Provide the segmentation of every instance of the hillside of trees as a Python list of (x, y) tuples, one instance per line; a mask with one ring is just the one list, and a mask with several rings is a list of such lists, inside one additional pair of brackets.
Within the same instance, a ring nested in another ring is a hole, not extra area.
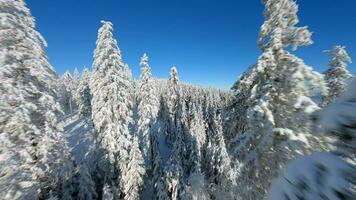
[(0, 200), (60, 200), (97, 200), (140, 200), (257, 200), (261, 199), (278, 200), (310, 199), (349, 200), (356, 199), (356, 81), (354, 77), (348, 70), (348, 64), (352, 62), (345, 47), (337, 44), (323, 53), (330, 58), (328, 70), (322, 73), (316, 71), (293, 53), (302, 47), (312, 45), (312, 32), (306, 27), (298, 26), (298, 6), (294, 0), (264, 0), (264, 20), (257, 40), (261, 53), (256, 62), (243, 73), (229, 91), (192, 85), (180, 81), (178, 68), (173, 66), (167, 73), (167, 79), (156, 79), (152, 73), (148, 54), (144, 53), (140, 61), (141, 73), (139, 79), (135, 80), (129, 67), (122, 58), (121, 51), (113, 33), (113, 23), (101, 20), (101, 27), (98, 31), (93, 63), (90, 69), (68, 71), (63, 75), (58, 74), (48, 60), (46, 52), (47, 43), (36, 29), (34, 18), (23, 0), (0, 0)]

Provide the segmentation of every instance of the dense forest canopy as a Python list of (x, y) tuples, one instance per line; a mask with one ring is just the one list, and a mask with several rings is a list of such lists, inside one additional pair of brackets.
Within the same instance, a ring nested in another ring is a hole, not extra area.
[(152, 73), (148, 53), (143, 54), (140, 61), (141, 74), (138, 80), (133, 79), (130, 67), (124, 62), (119, 45), (113, 33), (114, 25), (108, 21), (102, 21), (98, 32), (92, 67), (59, 76), (49, 62), (46, 53), (46, 42), (36, 30), (34, 19), (23, 0), (0, 0), (0, 179), (0, 199), (9, 200), (55, 199), (106, 200), (120, 199), (197, 200), (313, 199), (356, 199), (356, 125), (356, 82), (347, 67), (351, 60), (344, 46), (338, 45), (324, 52), (330, 57), (329, 69), (322, 74), (316, 71), (293, 53), (301, 48), (312, 44), (312, 33), (307, 26), (298, 26), (298, 6), (294, 0), (264, 0), (264, 20), (257, 40), (261, 53), (256, 62), (237, 80), (230, 91), (191, 85), (180, 81), (178, 67), (172, 66), (167, 79), (156, 79)]

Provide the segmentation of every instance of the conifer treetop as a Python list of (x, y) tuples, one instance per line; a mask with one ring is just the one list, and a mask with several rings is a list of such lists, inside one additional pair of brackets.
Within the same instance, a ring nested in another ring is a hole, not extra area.
[(347, 52), (345, 49), (345, 46), (337, 45), (330, 50), (326, 50), (323, 52), (327, 53), (330, 57), (329, 67), (332, 68), (340, 67), (345, 68), (347, 67), (347, 63), (352, 63), (352, 61)]
[(145, 52), (141, 58), (140, 65), (143, 67), (149, 67), (148, 62), (149, 57), (148, 57), (146, 53)]
[(72, 76), (69, 70), (70, 69), (67, 69), (64, 74), (63, 77), (66, 78), (72, 79)]
[(169, 79), (172, 84), (177, 85), (179, 81), (178, 72), (176, 67), (174, 65), (171, 69), (170, 75)]
[(309, 45), (313, 43), (311, 37), (312, 33), (309, 31), (307, 26), (299, 27), (295, 26), (300, 22), (297, 15), (298, 10), (298, 6), (294, 0), (264, 0), (265, 8), (264, 14), (265, 18), (265, 22), (261, 27), (260, 35), (258, 43), (261, 49), (271, 48), (275, 50), (280, 50), (292, 45), (292, 49), (295, 50), (301, 46)]
[(98, 70), (102, 72), (107, 70), (111, 66), (118, 66), (122, 68), (125, 66), (122, 62), (121, 52), (119, 48), (118, 49), (117, 41), (114, 39), (112, 31), (113, 31), (113, 24), (110, 22), (105, 21), (101, 20), (102, 25), (98, 31), (98, 37), (96, 43), (97, 46), (94, 52), (94, 58), (93, 69), (94, 71)]

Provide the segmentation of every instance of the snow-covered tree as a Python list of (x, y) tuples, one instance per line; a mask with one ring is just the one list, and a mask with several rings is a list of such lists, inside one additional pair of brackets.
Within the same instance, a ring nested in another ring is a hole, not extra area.
[[(0, 25), (2, 31), (0, 38), (0, 94), (0, 135), (1, 139), (0, 148), (0, 169), (1, 173), (0, 182), (0, 194), (2, 199), (28, 199), (49, 198), (51, 190), (64, 194), (69, 192), (64, 181), (70, 182), (73, 170), (69, 150), (63, 137), (61, 128), (58, 124), (57, 116), (61, 115), (58, 104), (55, 100), (57, 91), (56, 84), (58, 77), (47, 59), (45, 51), (46, 43), (40, 34), (35, 29), (35, 22), (29, 10), (23, 0), (0, 0), (0, 9), (2, 15)], [(63, 165), (60, 170), (57, 165)]]
[(126, 200), (139, 200), (143, 185), (144, 181), (143, 180), (146, 172), (145, 167), (144, 160), (141, 152), (139, 148), (139, 144), (138, 139), (136, 136), (133, 141), (133, 144), (130, 151), (130, 158), (127, 168), (123, 177), (124, 186), (123, 191), (125, 195), (124, 198)]
[(90, 200), (97, 199), (97, 194), (95, 189), (95, 185), (93, 181), (86, 163), (82, 162), (79, 168), (79, 180), (78, 187), (79, 187), (78, 191), (78, 195), (77, 199), (82, 200)]
[(121, 55), (115, 39), (113, 39), (112, 30), (112, 23), (102, 21), (102, 26), (98, 32), (97, 46), (94, 52), (94, 58), (92, 80), (91, 78), (90, 88), (92, 95), (92, 119), (98, 136), (98, 140), (104, 150), (105, 148), (107, 155), (107, 160), (114, 166), (119, 149), (117, 141), (118, 136), (117, 125), (119, 118), (119, 105), (118, 101), (119, 95), (118, 89), (119, 85), (119, 70), (121, 62)]
[(171, 139), (171, 154), (168, 161), (166, 166), (165, 175), (167, 179), (166, 182), (166, 186), (168, 193), (169, 198), (174, 200), (181, 199), (187, 199), (186, 188), (186, 184), (184, 178), (185, 175), (184, 170), (184, 165), (183, 161), (186, 150), (186, 146), (184, 142), (184, 135), (187, 127), (184, 126), (183, 118), (185, 109), (185, 105), (180, 98), (179, 91), (177, 91), (177, 95), (175, 108), (175, 112), (173, 115), (172, 127), (175, 129), (171, 129), (171, 135), (169, 135)]
[(356, 131), (355, 123), (356, 121), (356, 93), (354, 89), (356, 86), (356, 81), (353, 81), (346, 92), (331, 103), (321, 110), (315, 113), (314, 120), (317, 127), (316, 131), (321, 131), (325, 136), (330, 137), (330, 143), (335, 148), (330, 152), (314, 153), (307, 156), (302, 156), (289, 163), (281, 174), (278, 179), (274, 180), (269, 191), (269, 199), (295, 199), (299, 198), (310, 199), (355, 199), (356, 195), (355, 191), (356, 183), (356, 143), (355, 145)]
[(170, 74), (169, 81), (171, 85), (170, 87), (175, 88), (176, 88), (177, 84), (178, 86), (179, 81), (178, 72), (176, 67), (174, 65), (171, 69)]
[[(157, 138), (160, 136), (164, 138), (167, 140), (167, 138), (171, 130), (170, 129), (170, 122), (171, 122), (169, 113), (168, 109), (169, 110), (165, 96), (166, 95), (161, 94), (160, 96), (159, 94), (159, 106), (157, 118), (156, 127), (156, 136)], [(166, 141), (163, 142), (167, 143), (167, 141)], [(153, 143), (152, 145), (154, 145)], [(162, 141), (161, 142), (162, 144)]]
[(39, 98), (44, 110), (45, 108), (44, 130), (45, 134), (40, 138), (38, 145), (38, 150), (37, 157), (39, 161), (39, 166), (43, 172), (41, 178), (43, 191), (41, 191), (41, 196), (48, 197), (47, 191), (51, 191), (59, 197), (63, 199), (71, 199), (75, 189), (74, 181), (75, 177), (74, 164), (71, 157), (71, 153), (64, 135), (62, 127), (58, 125), (59, 121), (57, 118), (59, 107), (59, 105), (55, 102), (53, 97), (49, 95), (45, 95)]
[(72, 85), (74, 85), (73, 80), (73, 78), (69, 70), (67, 69), (65, 73), (63, 75), (62, 80), (63, 78), (63, 83), (67, 90), (70, 91), (72, 90), (74, 86)]
[(90, 89), (90, 85), (89, 87), (91, 75), (88, 69), (86, 68), (84, 68), (81, 79), (80, 80), (77, 88), (76, 95), (75, 94), (77, 105), (78, 103), (79, 113), (80, 115), (86, 117), (91, 115), (91, 98), (92, 100)]
[(103, 192), (102, 199), (105, 200), (114, 200), (114, 196), (111, 188), (108, 184), (105, 184), (103, 188)]
[[(159, 116), (161, 121), (160, 125), (162, 125), (163, 130), (166, 135), (166, 141), (168, 145), (171, 149), (170, 155), (166, 163), (165, 162), (164, 176), (166, 180), (165, 183), (165, 187), (167, 190), (167, 194), (170, 199), (183, 199), (187, 198), (186, 191), (185, 193), (186, 185), (184, 182), (184, 175), (183, 158), (185, 151), (184, 136), (184, 132), (187, 129), (182, 122), (182, 119), (185, 114), (185, 105), (182, 100), (180, 94), (180, 86), (178, 82), (179, 80), (177, 70), (174, 66), (173, 68), (172, 66), (170, 76), (168, 82), (167, 90), (165, 94), (163, 94), (165, 98), (161, 102), (161, 106)], [(162, 117), (166, 118), (162, 122)]]
[(165, 185), (165, 182), (163, 170), (164, 166), (163, 166), (159, 150), (159, 143), (158, 138), (157, 136), (162, 133), (157, 131), (152, 136), (152, 140), (151, 142), (152, 146), (151, 151), (152, 149), (152, 176), (153, 194), (155, 199), (159, 200), (163, 200), (168, 199), (167, 192)]
[(123, 73), (124, 80), (126, 80), (125, 85), (126, 83), (127, 90), (129, 94), (129, 100), (131, 101), (127, 102), (130, 104), (130, 107), (133, 107), (133, 104), (137, 102), (134, 101), (136, 101), (135, 97), (136, 83), (133, 78), (131, 69), (129, 68), (128, 64), (124, 64), (124, 68)]
[(347, 63), (351, 63), (351, 59), (346, 51), (344, 46), (338, 46), (340, 45), (333, 47), (333, 49), (325, 51), (330, 57), (329, 68), (325, 73), (324, 72), (326, 82), (329, 89), (328, 91), (328, 95), (323, 97), (323, 104), (327, 104), (335, 100), (335, 98), (345, 91), (346, 87), (352, 76), (348, 70), (347, 69)]
[(151, 70), (148, 62), (148, 58), (146, 54), (144, 54), (141, 59), (140, 66), (141, 64), (141, 74), (139, 82), (138, 105), (138, 113), (139, 117), (137, 127), (138, 131), (138, 135), (140, 139), (140, 148), (144, 157), (147, 169), (149, 169), (153, 166), (150, 166), (152, 158), (151, 151), (151, 143), (153, 131), (153, 124), (155, 123), (158, 111), (158, 101), (156, 98), (155, 90), (152, 78)]
[(186, 193), (186, 186), (183, 179), (183, 169), (178, 157), (175, 157), (170, 159), (170, 161), (167, 166), (168, 166), (165, 172), (167, 193), (169, 198), (170, 199), (174, 200), (178, 200), (183, 199), (184, 200), (188, 198), (188, 196)]
[(234, 91), (234, 97), (228, 105), (227, 108), (228, 110), (226, 119), (224, 122), (224, 130), (227, 141), (227, 145), (233, 147), (238, 142), (240, 133), (242, 133), (247, 130), (248, 126), (247, 127), (248, 122), (247, 115), (248, 108), (253, 104), (254, 95), (253, 94), (253, 89), (256, 84), (258, 80), (258, 72), (257, 67), (254, 65), (250, 66), (248, 70), (244, 72), (240, 78), (236, 81), (231, 89)]
[(76, 66), (73, 73), (73, 79), (74, 87), (74, 91), (75, 91), (78, 84), (79, 84), (80, 78), (80, 74)]
[(77, 110), (78, 109), (78, 105), (76, 97), (77, 92), (78, 88), (78, 86), (80, 82), (81, 79), (80, 74), (77, 68), (76, 66), (73, 72), (72, 81), (72, 87), (71, 92), (74, 103), (73, 108), (73, 110)]
[(208, 134), (208, 141), (207, 148), (205, 156), (205, 170), (211, 195), (215, 199), (233, 199), (235, 195), (236, 179), (237, 178), (233, 168), (232, 167), (232, 163), (227, 151), (225, 141), (224, 141), (221, 117), (219, 112), (210, 107), (208, 112), (208, 118), (207, 122), (208, 126), (207, 130)]
[[(206, 114), (208, 110), (217, 112), (222, 104), (219, 96), (225, 96), (225, 94), (217, 90), (209, 88), (204, 88), (178, 83), (178, 75), (176, 69), (172, 69), (170, 79), (166, 81), (156, 80), (158, 95), (161, 95), (160, 106), (157, 123), (158, 133), (165, 135), (168, 139), (166, 145), (165, 141), (159, 141), (162, 155), (161, 161), (154, 160), (153, 164), (154, 168), (153, 176), (154, 182), (154, 191), (157, 192), (159, 188), (165, 188), (166, 192), (160, 193), (164, 197), (167, 193), (168, 199), (188, 199), (201, 198), (209, 198), (213, 193), (208, 190), (210, 183), (206, 180), (207, 176), (207, 164), (205, 164), (211, 156), (206, 153), (207, 147), (206, 121), (208, 118)], [(165, 185), (162, 187), (159, 170), (154, 166), (159, 166), (163, 166)], [(223, 184), (219, 184), (221, 190), (216, 189), (214, 195), (218, 196), (218, 191), (223, 191)], [(222, 128), (221, 123), (221, 119), (218, 119), (217, 127)], [(227, 153), (224, 142), (222, 142), (224, 150), (226, 157)], [(219, 130), (220, 137), (223, 137), (222, 129)], [(224, 176), (218, 176), (219, 180), (224, 180)], [(216, 163), (222, 157), (216, 156)], [(222, 145), (217, 144), (216, 147), (220, 148)], [(213, 189), (213, 185), (209, 188)]]
[(168, 143), (172, 144), (173, 140), (174, 134), (173, 134), (176, 128), (174, 122), (174, 120), (176, 112), (178, 100), (179, 90), (179, 80), (178, 73), (176, 67), (172, 67), (171, 69), (170, 76), (168, 82), (168, 84), (167, 93), (165, 94), (168, 111), (169, 130), (167, 139)]
[[(124, 186), (124, 180), (121, 180), (120, 174), (115, 173), (118, 169), (120, 173), (124, 174), (129, 161), (129, 150), (131, 143), (131, 134), (129, 128), (130, 123), (132, 123), (132, 104), (130, 95), (131, 83), (128, 76), (126, 68), (122, 61), (121, 54), (116, 41), (113, 37), (112, 30), (112, 23), (103, 21), (98, 33), (97, 45), (94, 54), (93, 72), (90, 87), (92, 95), (92, 118), (98, 136), (98, 140), (102, 148), (106, 153), (105, 159), (110, 163), (110, 167), (107, 171), (107, 175), (112, 179), (117, 179), (119, 188)], [(111, 189), (116, 189), (112, 185)]]
[(64, 111), (71, 114), (72, 112), (73, 114), (74, 104), (74, 100), (73, 96), (74, 92), (73, 91), (75, 87), (74, 83), (73, 78), (69, 70), (66, 70), (65, 74), (62, 76), (61, 80), (60, 89), (61, 89), (60, 93), (62, 101), (61, 101)]
[(153, 196), (154, 194), (155, 199), (160, 200), (164, 200), (168, 199), (167, 192), (167, 190), (165, 186), (165, 182), (164, 180), (163, 173), (160, 173), (160, 177), (159, 175), (154, 183), (154, 191)]
[(190, 161), (194, 166), (192, 167), (196, 169), (192, 170), (193, 171), (200, 171), (201, 167), (202, 157), (204, 150), (203, 148), (205, 147), (207, 142), (206, 127), (206, 122), (205, 124), (202, 108), (202, 106), (194, 102), (190, 112), (190, 116), (192, 117), (190, 124), (189, 131), (190, 136), (189, 138), (191, 146), (188, 151), (190, 151), (190, 152), (192, 156), (189, 156), (191, 161)]
[(310, 99), (310, 93), (312, 89), (317, 88), (323, 92), (326, 90), (322, 75), (316, 72), (299, 58), (287, 51), (290, 46), (294, 50), (301, 46), (312, 44), (311, 34), (306, 27), (296, 27), (299, 21), (297, 16), (298, 6), (293, 0), (264, 0), (265, 8), (265, 21), (261, 28), (259, 43), (262, 53), (254, 67), (252, 80), (253, 84), (250, 88), (248, 100), (250, 104), (247, 108), (246, 112), (247, 122), (245, 131), (239, 134), (236, 140), (237, 142), (231, 151), (236, 155), (239, 174), (239, 190), (242, 199), (261, 199), (265, 197), (272, 177), (276, 176), (284, 163), (298, 155), (308, 153), (323, 146), (321, 138), (311, 133), (310, 128), (311, 123), (309, 119), (310, 114), (319, 107)]

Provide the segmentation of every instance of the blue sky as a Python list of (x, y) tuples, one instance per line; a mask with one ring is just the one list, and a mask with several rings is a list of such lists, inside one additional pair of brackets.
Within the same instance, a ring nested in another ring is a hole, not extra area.
[[(226, 89), (230, 88), (239, 75), (250, 65), (255, 63), (260, 53), (256, 45), (259, 29), (263, 21), (263, 6), (260, 0), (115, 0), (26, 0), (28, 5), (37, 21), (37, 28), (45, 38), (49, 45), (47, 51), (51, 63), (61, 75), (67, 69), (73, 70), (76, 66), (80, 71), (84, 66), (91, 67), (97, 32), (100, 25), (100, 20), (112, 21), (114, 25), (114, 35), (117, 40), (123, 56), (124, 62), (128, 63), (136, 79), (139, 75), (139, 61), (142, 54), (147, 51), (154, 76), (161, 78), (166, 78), (172, 65), (177, 66), (181, 80), (189, 83), (222, 88)], [(326, 70), (327, 58), (322, 51), (338, 44), (345, 45), (351, 57), (356, 61), (356, 0), (298, 0), (300, 25), (308, 25), (313, 34), (314, 44), (300, 49), (294, 53), (304, 59), (305, 63), (320, 71)], [(355, 73), (355, 64), (350, 64), (350, 70)]]

